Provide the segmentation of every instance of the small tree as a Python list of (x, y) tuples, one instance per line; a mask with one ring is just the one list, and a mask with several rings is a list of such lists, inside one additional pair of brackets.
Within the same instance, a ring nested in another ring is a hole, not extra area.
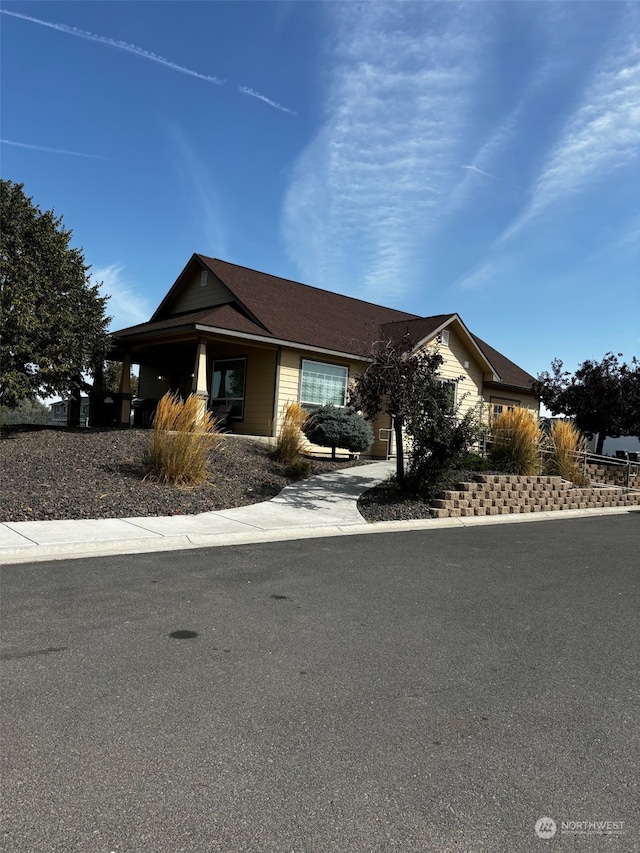
[(325, 405), (316, 410), (307, 420), (303, 427), (303, 431), (310, 442), (325, 447), (332, 447), (332, 459), (336, 459), (336, 448), (341, 447), (353, 452), (362, 452), (368, 449), (373, 442), (374, 436), (370, 424), (352, 408), (339, 408), (332, 405)]
[(0, 365), (0, 405), (15, 407), (21, 399), (65, 393), (71, 389), (89, 388), (82, 377), (105, 359), (108, 339), (107, 332), (108, 319), (105, 315), (106, 298), (100, 296), (98, 287), (90, 283), (82, 251), (70, 246), (71, 231), (63, 228), (61, 219), (51, 211), (42, 213), (24, 193), (22, 184), (0, 180)]
[(552, 363), (550, 372), (540, 373), (532, 388), (552, 414), (573, 417), (576, 427), (589, 436), (599, 434), (595, 453), (602, 454), (605, 438), (623, 435), (640, 435), (640, 364), (634, 356), (630, 364), (620, 363), (621, 354), (606, 353), (601, 362), (587, 360), (572, 374), (563, 370), (563, 362), (556, 358)]
[(414, 417), (424, 417), (426, 412), (434, 407), (446, 411), (450, 409), (450, 392), (442, 383), (438, 375), (443, 359), (437, 349), (415, 350), (408, 336), (398, 343), (390, 340), (377, 345), (372, 354), (371, 362), (363, 373), (355, 378), (350, 392), (349, 405), (357, 410), (362, 411), (369, 420), (373, 420), (381, 411), (392, 417), (397, 450), (396, 465), (396, 477), (401, 486), (405, 481), (404, 458), (404, 431), (409, 420)]

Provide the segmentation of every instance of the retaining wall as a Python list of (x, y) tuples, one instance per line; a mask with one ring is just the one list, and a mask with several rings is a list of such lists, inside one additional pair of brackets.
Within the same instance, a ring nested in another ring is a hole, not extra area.
[(629, 478), (629, 487), (634, 488), (640, 488), (640, 466), (635, 464), (629, 466), (612, 463), (600, 462), (600, 463), (587, 463), (587, 475), (593, 483), (623, 486), (627, 486), (627, 475)]
[(617, 487), (593, 487), (579, 488), (557, 476), (539, 476), (493, 475), (479, 474), (474, 476), (473, 481), (457, 484), (456, 489), (444, 491), (431, 505), (433, 517), (478, 516), (610, 507), (640, 506), (640, 491), (627, 492)]

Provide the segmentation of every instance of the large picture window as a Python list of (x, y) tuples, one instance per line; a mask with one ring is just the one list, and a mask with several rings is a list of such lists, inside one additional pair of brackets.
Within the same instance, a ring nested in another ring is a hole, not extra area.
[(218, 360), (213, 363), (211, 401), (212, 408), (222, 405), (232, 405), (229, 417), (239, 419), (243, 417), (244, 411), (245, 382), (246, 368), (246, 358)]
[(307, 360), (302, 360), (300, 402), (305, 408), (312, 409), (329, 403), (339, 407), (346, 405), (346, 398), (348, 375), (348, 368), (343, 366)]

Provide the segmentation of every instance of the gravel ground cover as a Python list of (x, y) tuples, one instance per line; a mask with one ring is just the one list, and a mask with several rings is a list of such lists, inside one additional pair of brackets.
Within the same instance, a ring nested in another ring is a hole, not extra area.
[[(143, 480), (141, 460), (149, 432), (141, 430), (105, 430), (31, 427), (2, 430), (0, 434), (0, 522), (14, 521), (95, 518), (116, 518), (189, 514), (225, 509), (257, 503), (272, 498), (293, 480), (285, 474), (285, 467), (271, 458), (267, 444), (233, 436), (224, 438), (219, 450), (213, 452), (210, 482), (204, 486), (187, 490)], [(313, 475), (355, 465), (353, 461), (312, 459)]]

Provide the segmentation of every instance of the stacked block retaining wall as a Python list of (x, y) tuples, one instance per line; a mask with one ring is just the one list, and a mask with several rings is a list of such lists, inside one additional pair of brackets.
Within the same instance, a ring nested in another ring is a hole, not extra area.
[(605, 488), (593, 487), (579, 488), (557, 476), (539, 476), (493, 475), (477, 474), (472, 482), (460, 483), (452, 490), (445, 491), (431, 504), (433, 517), (479, 516), (611, 507), (640, 506), (640, 491), (627, 492), (615, 487)]
[(636, 464), (631, 464), (630, 466), (613, 463), (609, 464), (604, 462), (596, 464), (590, 463), (587, 464), (587, 475), (593, 483), (623, 486), (627, 486), (627, 477), (629, 477), (629, 487), (634, 488), (640, 488), (640, 466)]

